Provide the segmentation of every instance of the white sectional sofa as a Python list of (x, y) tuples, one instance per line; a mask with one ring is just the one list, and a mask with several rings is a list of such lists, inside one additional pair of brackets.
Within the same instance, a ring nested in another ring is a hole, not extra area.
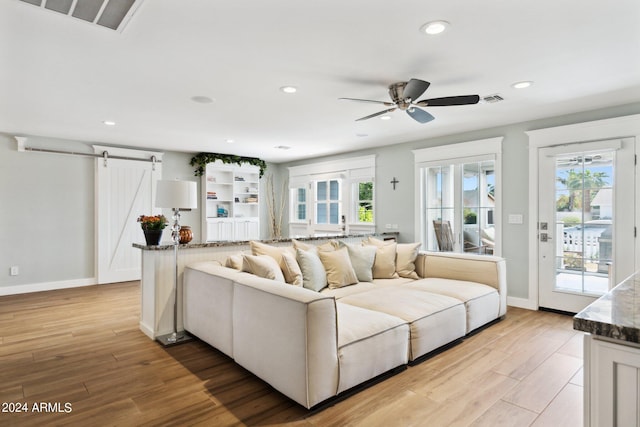
[[(384, 279), (375, 278), (367, 282), (357, 280), (354, 284), (326, 287), (318, 291), (285, 283), (281, 277), (267, 278), (212, 262), (202, 262), (186, 266), (183, 279), (184, 325), (186, 330), (219, 350), (293, 400), (309, 408), (384, 373), (407, 364), (445, 345), (460, 339), (476, 329), (506, 314), (506, 280), (505, 261), (500, 257), (446, 253), (417, 253), (417, 245), (396, 245), (397, 272)], [(279, 255), (284, 251), (292, 254), (293, 248), (268, 249), (266, 255), (264, 245), (257, 244), (253, 251), (261, 262), (271, 256), (287, 275), (287, 269)], [(377, 246), (375, 261), (382, 260), (386, 247), (373, 239)], [(358, 265), (353, 271), (333, 273), (333, 280), (348, 277), (363, 265)], [(408, 248), (416, 254), (402, 261), (404, 268), (400, 271), (401, 255), (406, 258)], [(244, 255), (243, 270), (250, 270), (249, 256)], [(302, 267), (301, 252), (299, 247), (295, 252)], [(257, 271), (260, 275), (270, 277), (271, 272)], [(344, 252), (331, 255), (344, 258)], [(360, 262), (352, 257), (354, 266)]]

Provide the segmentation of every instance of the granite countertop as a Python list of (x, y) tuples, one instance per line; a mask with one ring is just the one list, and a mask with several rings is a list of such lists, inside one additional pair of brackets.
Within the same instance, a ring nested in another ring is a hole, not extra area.
[(574, 317), (574, 329), (590, 333), (594, 335), (634, 343), (640, 343), (640, 273), (636, 273), (615, 287), (610, 291), (588, 306)]
[[(352, 238), (372, 236), (384, 236), (397, 237), (398, 233), (396, 232), (390, 232), (381, 234), (375, 233), (338, 234), (334, 235), (313, 236), (299, 237), (295, 237), (296, 240), (305, 241), (322, 240), (334, 238)], [(218, 242), (208, 242), (204, 243), (194, 242), (178, 245), (179, 249), (200, 248), (215, 247), (238, 246), (248, 245), (250, 241), (220, 241)], [(174, 248), (173, 244), (148, 245), (141, 243), (133, 243), (133, 247), (145, 250), (159, 251), (166, 250), (170, 250)], [(260, 242), (269, 244), (280, 243), (290, 243), (293, 238), (283, 238), (285, 239), (260, 240)]]

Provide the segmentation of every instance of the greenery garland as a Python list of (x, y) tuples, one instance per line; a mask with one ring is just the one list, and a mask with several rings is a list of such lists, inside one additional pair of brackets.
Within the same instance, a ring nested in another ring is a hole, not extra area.
[(266, 169), (267, 165), (265, 161), (258, 158), (240, 156), (216, 153), (200, 153), (191, 158), (190, 165), (194, 166), (198, 165), (195, 171), (195, 176), (200, 176), (204, 175), (206, 166), (209, 163), (219, 160), (226, 164), (236, 164), (240, 166), (244, 163), (259, 167), (260, 169), (259, 175), (261, 179)]

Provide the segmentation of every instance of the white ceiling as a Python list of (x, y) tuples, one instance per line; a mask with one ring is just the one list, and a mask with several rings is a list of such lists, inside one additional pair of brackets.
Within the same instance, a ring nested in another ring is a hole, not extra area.
[[(14, 0), (0, 1), (0, 131), (18, 135), (34, 135), (165, 150), (232, 153), (279, 162), (427, 138), (640, 101), (640, 1), (636, 0), (475, 0), (405, 0), (396, 2), (377, 0), (263, 0), (145, 0), (121, 33)], [(338, 101), (339, 96), (388, 101), (387, 85), (417, 77), (432, 83), (423, 98), (472, 94), (483, 96), (499, 93), (506, 101), (465, 106), (425, 107), (437, 119), (427, 124), (418, 124), (402, 111), (393, 111), (391, 120), (353, 121), (386, 108), (375, 104)], [(426, 22), (441, 19), (452, 23), (446, 32), (435, 37), (419, 33), (419, 27)], [(522, 79), (535, 81), (529, 89), (515, 90), (509, 85)], [(285, 85), (298, 86), (298, 93), (289, 96), (278, 90)], [(195, 96), (213, 97), (214, 103), (202, 104), (190, 100)], [(104, 126), (103, 120), (115, 120), (116, 126)], [(273, 148), (282, 145), (290, 146), (289, 151)]]

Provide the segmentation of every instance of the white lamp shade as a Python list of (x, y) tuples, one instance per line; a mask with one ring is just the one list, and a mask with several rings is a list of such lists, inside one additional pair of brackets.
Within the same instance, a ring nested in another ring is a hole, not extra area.
[(164, 180), (158, 180), (157, 186), (155, 206), (160, 208), (183, 209), (197, 209), (197, 183), (192, 181)]

